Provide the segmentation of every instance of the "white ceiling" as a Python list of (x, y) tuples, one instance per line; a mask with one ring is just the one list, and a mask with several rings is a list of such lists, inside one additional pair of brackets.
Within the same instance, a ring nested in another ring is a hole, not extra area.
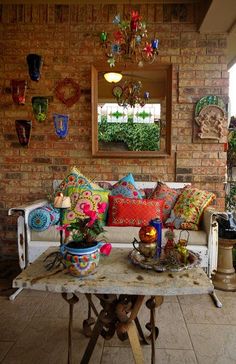
[(212, 0), (211, 4), (198, 30), (202, 33), (228, 33), (227, 59), (227, 62), (229, 67), (236, 62), (236, 0)]

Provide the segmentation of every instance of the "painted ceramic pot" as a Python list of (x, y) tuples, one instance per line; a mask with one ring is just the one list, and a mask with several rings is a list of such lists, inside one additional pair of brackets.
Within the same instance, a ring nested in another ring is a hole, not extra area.
[(91, 247), (75, 248), (73, 246), (73, 242), (69, 242), (68, 244), (63, 244), (61, 247), (61, 253), (63, 257), (63, 263), (67, 268), (70, 274), (77, 277), (81, 277), (96, 273), (95, 272), (99, 262), (100, 256), (100, 249), (105, 243), (100, 242), (95, 245)]

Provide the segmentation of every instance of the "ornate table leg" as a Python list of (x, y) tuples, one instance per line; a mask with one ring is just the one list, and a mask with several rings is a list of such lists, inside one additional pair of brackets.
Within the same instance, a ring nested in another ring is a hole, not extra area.
[[(100, 334), (104, 339), (108, 340), (112, 338), (116, 332), (119, 339), (123, 341), (129, 339), (134, 359), (136, 364), (143, 364), (144, 360), (138, 335), (138, 333), (146, 344), (151, 344), (152, 350), (152, 359), (151, 363), (155, 364), (155, 341), (158, 335), (159, 331), (155, 324), (155, 308), (162, 304), (164, 297), (154, 296), (149, 299), (146, 304), (150, 311), (150, 320), (146, 326), (151, 333), (147, 339), (144, 335), (137, 316), (142, 305), (145, 296), (127, 295), (121, 295), (119, 296), (111, 294), (97, 294), (96, 296), (99, 298), (102, 309), (98, 316), (97, 315), (97, 311), (91, 299), (90, 295), (86, 295), (89, 304), (97, 317), (96, 323), (94, 327), (88, 344), (80, 364), (88, 364), (99, 336)], [(91, 328), (87, 327), (91, 319), (91, 312), (89, 311), (88, 319), (84, 321), (85, 332), (90, 334)]]
[(136, 317), (135, 322), (139, 335), (142, 340), (144, 344), (150, 345), (150, 343), (152, 347), (152, 351), (151, 364), (155, 363), (155, 341), (157, 338), (159, 333), (159, 329), (155, 326), (155, 308), (159, 307), (163, 302), (163, 297), (161, 296), (153, 296), (146, 302), (146, 306), (150, 309), (150, 321), (146, 324), (146, 328), (152, 333), (147, 337), (145, 336), (143, 332), (142, 328), (138, 319), (138, 317)]
[(159, 329), (155, 326), (155, 308), (160, 306), (163, 302), (163, 297), (161, 296), (152, 296), (146, 303), (147, 308), (150, 309), (150, 322), (146, 324), (146, 328), (151, 332), (150, 336), (151, 342), (151, 351), (152, 349), (151, 362), (153, 364), (155, 364), (155, 341), (157, 338), (159, 333)]
[(73, 312), (74, 304), (78, 302), (79, 300), (79, 299), (75, 294), (69, 295), (72, 297), (68, 297), (69, 294), (65, 293), (62, 293), (62, 296), (64, 300), (68, 303), (69, 303), (69, 316), (68, 335), (68, 364), (72, 364), (72, 334), (73, 316)]

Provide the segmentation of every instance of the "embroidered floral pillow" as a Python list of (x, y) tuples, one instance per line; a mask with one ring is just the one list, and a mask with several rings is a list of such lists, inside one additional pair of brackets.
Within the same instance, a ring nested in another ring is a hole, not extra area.
[(181, 221), (180, 226), (181, 229), (198, 230), (199, 225), (201, 217), (205, 208), (212, 203), (212, 202), (216, 197), (214, 193), (202, 190), (195, 188), (185, 187), (182, 191), (174, 207), (172, 217), (173, 222), (175, 225), (175, 219)]
[(122, 178), (116, 183), (113, 186), (111, 191), (111, 195), (114, 196), (122, 196), (132, 198), (142, 198), (142, 196), (135, 184), (135, 182), (132, 174), (130, 172), (129, 174)]
[[(69, 191), (69, 195), (71, 199), (71, 209), (66, 209), (64, 214), (63, 221), (64, 224), (69, 224), (76, 221), (76, 218), (83, 218), (88, 217), (83, 213), (83, 208), (84, 204), (89, 205), (90, 210), (97, 212), (98, 207), (98, 203), (102, 203), (104, 202), (108, 204), (108, 199), (109, 191), (101, 190), (93, 190), (82, 188), (74, 187), (70, 187)], [(99, 217), (105, 224), (107, 212), (106, 208), (105, 212), (98, 214)]]
[(182, 191), (182, 189), (175, 189), (168, 187), (165, 183), (159, 182), (158, 181), (157, 185), (153, 191), (150, 196), (151, 199), (162, 199), (164, 200), (163, 209), (163, 222), (165, 222), (170, 215), (171, 211), (173, 208), (175, 204), (178, 197)]
[(71, 187), (78, 187), (83, 188), (101, 190), (99, 189), (103, 189), (95, 183), (94, 183), (88, 178), (83, 175), (78, 168), (74, 166), (75, 167), (72, 167), (68, 175), (65, 177), (56, 190), (56, 193), (61, 192), (65, 195), (68, 196), (68, 189)]
[(158, 218), (162, 219), (162, 210), (163, 200), (139, 199), (127, 198), (120, 196), (109, 196), (108, 224), (108, 226), (138, 226), (147, 225), (153, 218)]

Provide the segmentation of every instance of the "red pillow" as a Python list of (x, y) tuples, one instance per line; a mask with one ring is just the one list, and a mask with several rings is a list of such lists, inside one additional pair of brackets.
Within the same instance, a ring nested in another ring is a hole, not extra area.
[(164, 201), (156, 199), (137, 199), (114, 196), (109, 195), (108, 223), (106, 224), (109, 226), (139, 226), (148, 225), (150, 220), (153, 219), (158, 218), (162, 220), (162, 208)]

